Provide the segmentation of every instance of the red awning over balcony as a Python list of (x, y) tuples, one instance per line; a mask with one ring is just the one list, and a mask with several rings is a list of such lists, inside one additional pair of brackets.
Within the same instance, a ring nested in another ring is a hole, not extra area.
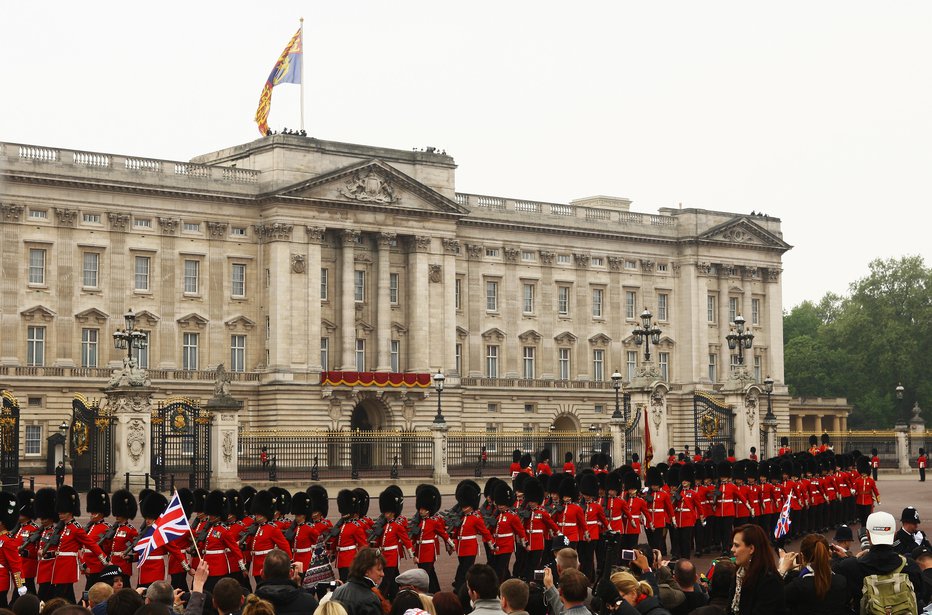
[(367, 386), (414, 387), (425, 388), (431, 386), (432, 373), (413, 373), (334, 371), (326, 371), (321, 373), (321, 385)]

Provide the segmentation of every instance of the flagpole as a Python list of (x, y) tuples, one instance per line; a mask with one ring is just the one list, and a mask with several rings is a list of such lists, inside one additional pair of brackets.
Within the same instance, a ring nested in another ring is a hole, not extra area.
[[(197, 545), (197, 541), (194, 535), (191, 527), (190, 522), (186, 522), (192, 541), (192, 543), (195, 549), (198, 560), (201, 560), (202, 558)], [(178, 497), (177, 490), (176, 488), (174, 492), (174, 497)], [(179, 501), (180, 503), (180, 496)]]
[(304, 44), (303, 35), (303, 16), (300, 19), (300, 27), (301, 33), (300, 37), (301, 41), (301, 64), (300, 87), (300, 130), (304, 131), (304, 80), (304, 52), (303, 48)]

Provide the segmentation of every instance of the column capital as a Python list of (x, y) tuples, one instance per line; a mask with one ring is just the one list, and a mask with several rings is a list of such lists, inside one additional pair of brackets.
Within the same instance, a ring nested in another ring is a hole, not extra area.
[(460, 244), (459, 240), (447, 238), (442, 238), (442, 245), (444, 249), (447, 253), (454, 254), (458, 254), (460, 249)]
[(341, 232), (341, 239), (344, 246), (353, 245), (357, 241), (360, 236), (360, 231), (353, 229), (343, 229)]
[(306, 236), (308, 243), (315, 243), (319, 244), (321, 243), (326, 232), (326, 228), (322, 227), (306, 225), (305, 228), (306, 232)]
[(387, 248), (391, 247), (392, 243), (397, 240), (397, 234), (393, 232), (380, 232), (377, 236), (378, 246), (381, 248)]
[(275, 222), (275, 223), (256, 224), (254, 227), (261, 242), (273, 241), (278, 240), (290, 241), (292, 236), (293, 224)]
[(428, 235), (413, 235), (412, 246), (413, 250), (417, 252), (424, 252), (428, 251), (431, 245), (432, 241), (432, 237)]

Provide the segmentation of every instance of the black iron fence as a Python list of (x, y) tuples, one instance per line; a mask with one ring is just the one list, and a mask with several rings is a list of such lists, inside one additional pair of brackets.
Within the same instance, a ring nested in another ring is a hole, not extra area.
[(242, 431), (239, 438), (238, 473), (242, 480), (311, 481), (333, 479), (385, 477), (392, 478), (431, 476), (434, 469), (432, 432), (426, 431), (359, 431), (293, 430)]
[(535, 468), (541, 452), (545, 449), (549, 450), (551, 467), (556, 471), (562, 471), (566, 452), (572, 453), (577, 469), (588, 468), (593, 454), (604, 453), (611, 457), (611, 434), (595, 431), (574, 432), (560, 431), (495, 431), (451, 432), (446, 433), (447, 445), (448, 473), (452, 476), (506, 476), (512, 462), (514, 449), (531, 455)]

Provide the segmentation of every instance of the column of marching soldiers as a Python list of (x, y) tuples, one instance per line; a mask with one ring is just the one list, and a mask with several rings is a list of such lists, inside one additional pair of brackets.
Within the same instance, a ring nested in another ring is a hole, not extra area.
[[(379, 517), (369, 517), (369, 495), (363, 488), (341, 490), (335, 497), (340, 516), (335, 524), (328, 520), (329, 494), (319, 483), (294, 494), (277, 487), (259, 491), (249, 486), (230, 491), (177, 490), (192, 532), (155, 549), (137, 570), (137, 587), (170, 578), (173, 587), (187, 589), (187, 579), (203, 557), (209, 566), (208, 591), (221, 578), (232, 575), (247, 589), (261, 578), (264, 557), (273, 549), (285, 551), (311, 579), (344, 578), (358, 549), (376, 546), (387, 560), (381, 589), (388, 599), (394, 598), (400, 559), (408, 559), (428, 573), (432, 593), (441, 589), (434, 565), (443, 550), (459, 559), (452, 587), (457, 590), (480, 552), (503, 579), (513, 576), (529, 580), (565, 546), (578, 550), (582, 571), (594, 581), (610, 549), (631, 549), (638, 545), (643, 531), (649, 546), (677, 558), (729, 550), (733, 526), (758, 523), (771, 535), (783, 504), (790, 498), (791, 530), (781, 541), (865, 519), (880, 497), (866, 456), (817, 450), (793, 454), (784, 443), (777, 458), (711, 461), (708, 456), (677, 454), (643, 472), (638, 458), (610, 472), (606, 455), (593, 455), (589, 467), (578, 472), (569, 452), (561, 472), (553, 472), (548, 449), (539, 452), (534, 466), (530, 454), (515, 450), (511, 483), (492, 477), (481, 487), (470, 479), (456, 485), (454, 506), (441, 512), (441, 494), (435, 485), (423, 484), (416, 488), (414, 519), (402, 517), (404, 497), (399, 486), (389, 485), (378, 497)], [(0, 592), (0, 606), (5, 606), (10, 589), (14, 598), (30, 590), (43, 599), (59, 596), (74, 602), (73, 587), (83, 575), (89, 588), (103, 574), (121, 575), (127, 585), (134, 575), (134, 545), (170, 504), (164, 495), (147, 489), (142, 492), (91, 490), (84, 501), (90, 519), (82, 525), (80, 495), (69, 485), (57, 489), (22, 490), (18, 494), (0, 493)]]

